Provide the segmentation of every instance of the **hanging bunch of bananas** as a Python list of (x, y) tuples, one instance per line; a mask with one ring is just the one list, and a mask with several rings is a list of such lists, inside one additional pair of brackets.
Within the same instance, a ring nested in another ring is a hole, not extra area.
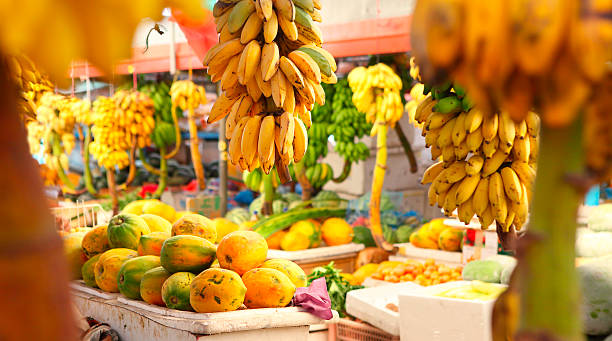
[(68, 169), (68, 156), (72, 151), (75, 145), (75, 140), (74, 131), (76, 120), (75, 114), (72, 109), (72, 105), (71, 100), (62, 95), (55, 94), (51, 92), (46, 92), (40, 98), (35, 118), (36, 119), (26, 122), (28, 143), (32, 154), (36, 154), (42, 151), (46, 162), (50, 169), (56, 170), (60, 165), (62, 169)]
[(518, 231), (526, 221), (534, 176), (538, 145), (539, 117), (530, 111), (525, 120), (515, 123), (506, 112), (491, 114), (487, 117), (479, 110), (472, 107), (462, 88), (446, 82), (443, 86), (424, 87), (432, 92), (418, 106), (415, 113), (415, 121), (422, 125), (427, 147), (431, 147), (432, 160), (441, 159), (425, 171), (422, 183), (432, 183), (429, 189), (428, 196), (430, 205), (436, 204), (444, 210), (445, 215), (452, 215), (456, 208), (459, 221), (469, 224), (475, 214), (479, 218), (482, 228), (487, 228), (495, 221), (506, 233), (513, 225)]
[[(489, 1), (421, 0), (416, 3), (411, 32), (413, 48), (423, 79), (428, 83), (438, 83), (450, 77), (465, 86), (470, 95), (486, 115), (505, 110), (515, 122), (523, 121), (534, 108), (542, 118), (543, 124), (550, 127), (564, 127), (573, 122), (582, 108), (590, 106), (592, 102), (606, 100), (601, 94), (603, 88), (611, 85), (609, 63), (612, 58), (612, 35), (610, 35), (612, 3), (604, 1), (582, 1), (576, 0), (539, 2), (531, 0)], [(588, 135), (593, 132), (612, 130), (610, 115), (586, 114), (584, 120), (587, 164), (595, 178), (605, 180), (612, 171), (610, 152), (611, 138), (609, 134)]]
[(114, 94), (112, 98), (100, 97), (93, 103), (93, 123), (92, 132), (95, 140), (90, 143), (90, 152), (102, 167), (109, 169), (115, 166), (121, 169), (127, 166), (130, 162), (128, 152), (129, 148), (136, 147), (143, 148), (151, 144), (150, 136), (155, 126), (153, 100), (143, 93), (131, 90), (120, 90)]
[(93, 118), (91, 101), (84, 99), (79, 99), (75, 97), (67, 99), (66, 109), (72, 112), (77, 122), (84, 125), (88, 126), (93, 124)]
[(31, 60), (24, 55), (17, 55), (15, 56), (7, 56), (5, 60), (12, 78), (20, 94), (18, 102), (18, 112), (21, 118), (25, 121), (35, 119), (36, 108), (42, 96), (46, 92), (53, 92), (53, 85), (46, 76), (39, 71)]
[(169, 91), (172, 105), (183, 110), (192, 110), (202, 104), (206, 104), (207, 103), (205, 90), (203, 86), (196, 85), (192, 80), (180, 80), (172, 83)]
[[(172, 112), (172, 103), (170, 93), (170, 85), (166, 82), (152, 82), (143, 84), (139, 82), (138, 90), (148, 95), (152, 99), (154, 103), (156, 120), (159, 119), (171, 124), (173, 123)], [(182, 109), (179, 108), (179, 115), (182, 115)]]
[[(403, 106), (401, 101), (400, 92), (402, 88), (402, 80), (390, 67), (383, 63), (379, 63), (369, 67), (358, 67), (354, 69), (349, 73), (348, 80), (350, 86), (353, 91), (353, 102), (359, 111), (365, 113), (368, 122), (373, 123), (377, 120), (381, 120), (386, 124), (393, 126), (401, 117), (403, 113)], [(379, 115), (376, 113), (384, 113), (384, 115)]]
[(321, 21), (320, 0), (221, 0), (214, 5), (213, 13), (219, 34), (219, 43), (209, 50), (204, 59), (213, 82), (220, 82), (223, 93), (215, 102), (208, 119), (209, 124), (227, 116), (226, 131), (229, 141), (229, 153), (231, 161), (244, 169), (254, 169), (260, 166), (267, 174), (275, 163), (286, 167), (290, 162), (299, 162), (304, 155), (308, 142), (306, 130), (311, 124), (311, 111), (315, 103), (323, 105), (325, 101), (325, 93), (320, 83), (334, 84), (337, 80), (335, 73), (337, 66), (330, 53), (321, 48), (322, 41), (321, 32), (313, 21)]

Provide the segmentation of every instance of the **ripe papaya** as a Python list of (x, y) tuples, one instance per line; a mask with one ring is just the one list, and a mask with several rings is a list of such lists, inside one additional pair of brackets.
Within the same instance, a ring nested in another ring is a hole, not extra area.
[(160, 253), (161, 265), (168, 271), (172, 273), (183, 271), (188, 271), (198, 273), (210, 267), (215, 259), (217, 249), (215, 245), (203, 238), (191, 235), (180, 235), (171, 237), (164, 242)]
[(213, 223), (215, 227), (217, 235), (216, 241), (214, 242), (219, 243), (222, 238), (226, 235), (232, 232), (239, 230), (239, 225), (225, 218), (217, 218), (213, 219)]
[(84, 236), (82, 242), (82, 248), (85, 254), (89, 257), (102, 253), (110, 249), (107, 233), (107, 225), (103, 225), (90, 229)]
[(162, 298), (165, 305), (169, 308), (187, 311), (194, 311), (190, 303), (190, 286), (192, 281), (195, 276), (192, 272), (178, 272), (173, 274), (166, 280), (162, 286)]
[(303, 287), (307, 286), (307, 277), (303, 269), (297, 264), (289, 260), (285, 259), (269, 259), (264, 262), (259, 268), (268, 268), (277, 270), (285, 274), (292, 282), (296, 287)]
[(463, 230), (454, 228), (447, 228), (440, 233), (438, 241), (438, 245), (441, 250), (450, 251), (461, 251), (461, 244), (463, 237)]
[(172, 225), (169, 221), (159, 216), (151, 214), (143, 214), (139, 216), (144, 219), (151, 232), (165, 232), (169, 234), (171, 233)]
[(86, 285), (90, 287), (94, 287), (94, 288), (98, 287), (95, 280), (95, 266), (98, 261), (99, 257), (100, 259), (101, 254), (97, 254), (88, 260), (84, 263), (81, 269), (82, 277)]
[(81, 272), (82, 265), (87, 261), (87, 257), (82, 249), (82, 241), (86, 232), (72, 232), (62, 237), (63, 241), (63, 246), (64, 254), (69, 265), (71, 279), (80, 279), (82, 275)]
[(305, 220), (299, 221), (295, 223), (290, 227), (289, 232), (297, 231), (302, 233), (308, 237), (309, 242), (309, 248), (314, 248), (320, 246), (322, 239), (321, 230), (313, 221), (309, 219), (310, 220)]
[(426, 233), (421, 233), (419, 229), (419, 232), (413, 233), (410, 237), (410, 243), (416, 247), (432, 249), (438, 249), (438, 245), (437, 241), (433, 241)]
[(287, 276), (278, 270), (265, 268), (256, 268), (248, 271), (242, 277), (243, 282), (247, 289), (244, 304), (249, 308), (268, 308), (285, 307), (290, 303), (296, 290), (295, 286)]
[(280, 230), (271, 235), (270, 237), (266, 238), (266, 241), (268, 245), (268, 249), (281, 249), (281, 242), (286, 234), (289, 233), (285, 230)]
[(151, 233), (149, 228), (144, 219), (136, 215), (127, 213), (123, 213), (115, 216), (109, 221), (107, 232), (109, 244), (111, 248), (126, 248), (134, 250), (137, 250), (139, 238), (143, 235)]
[(247, 289), (239, 275), (233, 271), (217, 268), (211, 268), (204, 271), (195, 277), (191, 283), (190, 294), (190, 303), (196, 312), (207, 313), (230, 311), (236, 310), (243, 304)]
[(295, 231), (290, 231), (286, 233), (281, 241), (280, 245), (282, 250), (287, 251), (296, 251), (305, 250), (309, 248), (310, 242), (309, 237), (300, 231), (293, 230)]
[(217, 239), (217, 232), (213, 221), (199, 214), (186, 214), (172, 225), (172, 236), (181, 235), (194, 235), (206, 239), (212, 243), (215, 243)]
[(118, 248), (109, 250), (103, 253), (98, 260), (95, 266), (95, 281), (99, 288), (107, 292), (118, 292), (118, 274), (121, 267), (126, 260), (137, 256), (137, 252), (133, 250), (124, 248)]
[(125, 261), (121, 267), (118, 274), (118, 288), (120, 293), (128, 298), (140, 300), (141, 299), (140, 292), (140, 281), (145, 272), (149, 270), (160, 266), (160, 260), (158, 256), (147, 255), (149, 256), (142, 256), (133, 258)]
[(161, 293), (163, 284), (172, 274), (160, 266), (149, 270), (144, 273), (141, 279), (140, 284), (140, 295), (143, 300), (148, 303), (160, 306), (166, 306), (162, 298), (162, 293)]
[(160, 256), (161, 251), (164, 241), (171, 237), (169, 233), (165, 232), (154, 232), (142, 236), (139, 240), (137, 251), (140, 256), (149, 255)]
[(251, 231), (235, 231), (225, 236), (218, 245), (217, 252), (217, 257), (222, 268), (234, 271), (241, 275), (263, 263), (267, 257), (268, 246), (266, 240), (258, 233)]
[(161, 217), (165, 219), (170, 222), (170, 221), (174, 221), (174, 217), (176, 212), (173, 207), (158, 200), (151, 200), (146, 202), (142, 208), (142, 214), (153, 214)]

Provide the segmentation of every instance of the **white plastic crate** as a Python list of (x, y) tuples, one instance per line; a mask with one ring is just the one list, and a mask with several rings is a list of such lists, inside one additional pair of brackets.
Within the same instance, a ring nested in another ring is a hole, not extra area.
[(491, 341), (491, 321), (494, 299), (486, 301), (476, 300), (465, 300), (435, 296), (435, 295), (452, 288), (471, 285), (470, 281), (456, 281), (428, 287), (417, 291), (407, 292), (399, 295), (400, 321), (400, 333), (402, 341), (421, 341), (425, 340), (448, 341)]
[(392, 335), (400, 336), (400, 314), (385, 307), (389, 304), (393, 304), (399, 308), (399, 294), (417, 291), (425, 288), (417, 284), (410, 282), (404, 282), (350, 291), (347, 293), (346, 302), (346, 310), (349, 315), (356, 317)]

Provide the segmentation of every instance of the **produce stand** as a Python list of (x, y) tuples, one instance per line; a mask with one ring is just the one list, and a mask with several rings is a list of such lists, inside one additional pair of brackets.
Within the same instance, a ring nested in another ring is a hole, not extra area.
[(322, 323), (321, 319), (296, 307), (239, 310), (231, 312), (204, 314), (174, 310), (150, 305), (143, 302), (126, 299), (118, 294), (103, 293), (96, 289), (89, 288), (79, 283), (72, 283), (72, 298), (76, 306), (82, 314), (107, 323), (125, 340), (244, 340), (307, 340), (310, 325)]
[(364, 249), (363, 244), (350, 243), (345, 245), (321, 247), (299, 251), (268, 250), (268, 258), (281, 258), (291, 260), (296, 263), (308, 274), (316, 267), (326, 265), (333, 261), (335, 267), (346, 273), (351, 273), (355, 271), (355, 260), (359, 252)]

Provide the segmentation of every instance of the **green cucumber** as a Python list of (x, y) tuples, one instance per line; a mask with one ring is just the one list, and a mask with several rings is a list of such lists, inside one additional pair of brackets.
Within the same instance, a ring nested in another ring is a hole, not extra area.
[(346, 209), (331, 208), (327, 207), (323, 207), (321, 208), (312, 208), (297, 210), (291, 210), (287, 212), (273, 215), (259, 221), (252, 227), (253, 231), (257, 232), (265, 238), (267, 238), (271, 235), (290, 226), (295, 222), (311, 218), (345, 217), (346, 213)]

